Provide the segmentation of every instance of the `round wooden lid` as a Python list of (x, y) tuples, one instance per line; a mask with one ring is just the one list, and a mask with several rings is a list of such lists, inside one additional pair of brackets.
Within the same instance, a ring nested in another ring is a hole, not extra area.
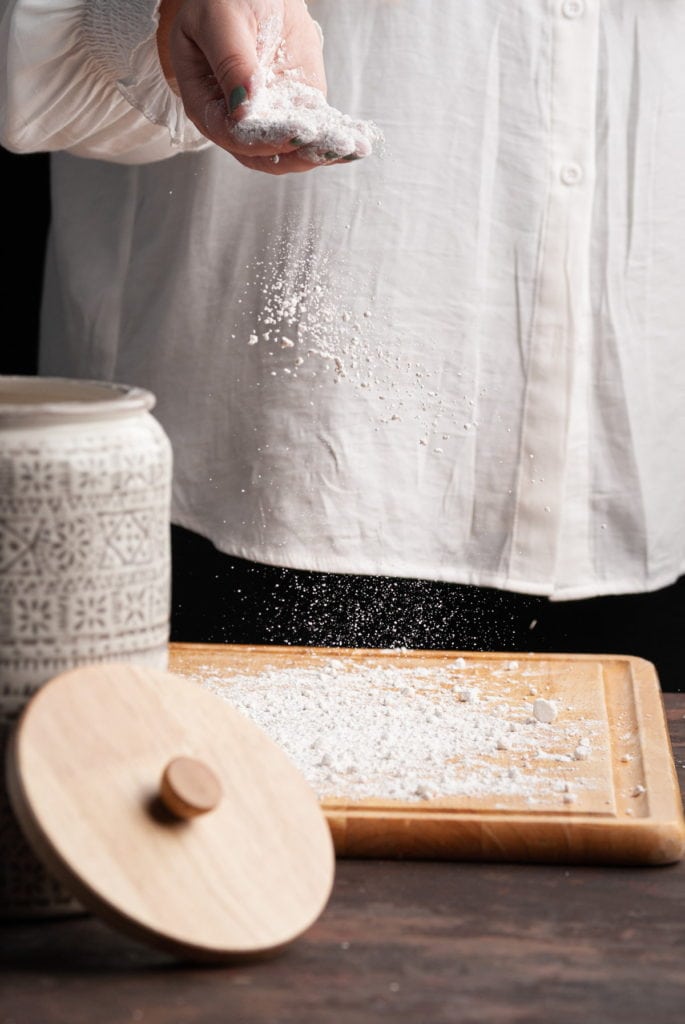
[(9, 751), (7, 781), (14, 812), (37, 855), (87, 908), (136, 937), (186, 957), (207, 961), (238, 959), (277, 951), (312, 925), (327, 903), (333, 882), (335, 861), (330, 832), (315, 793), (286, 755), (260, 728), (198, 683), (167, 673), (122, 664), (89, 665), (64, 673), (44, 685), (28, 704), (14, 732)]

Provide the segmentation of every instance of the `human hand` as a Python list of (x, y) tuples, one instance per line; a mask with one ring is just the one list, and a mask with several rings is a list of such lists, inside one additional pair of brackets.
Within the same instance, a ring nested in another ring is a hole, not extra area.
[(161, 0), (157, 43), (162, 67), (171, 87), (180, 95), (188, 116), (202, 134), (230, 153), (244, 166), (274, 174), (311, 170), (316, 164), (298, 155), (297, 145), (286, 139), (275, 145), (256, 142), (250, 145), (241, 144), (231, 135), (231, 127), (240, 120), (242, 107), (259, 81), (260, 73), (275, 59), (277, 47), (284, 44), (279, 54), (279, 72), (296, 69), (306, 83), (325, 94), (326, 86), (320, 30), (309, 14), (304, 0)]

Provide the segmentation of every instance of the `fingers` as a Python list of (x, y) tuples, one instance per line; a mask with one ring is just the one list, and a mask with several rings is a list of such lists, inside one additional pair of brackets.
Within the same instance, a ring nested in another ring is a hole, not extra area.
[(323, 163), (315, 163), (300, 156), (297, 151), (286, 154), (280, 154), (276, 163), (272, 157), (256, 156), (246, 156), (234, 153), (235, 158), (244, 166), (250, 169), (273, 175), (281, 175), (291, 173), (303, 173), (319, 167), (332, 166), (336, 164), (349, 162), (349, 157)]
[(229, 114), (224, 98), (221, 96), (217, 99), (211, 99), (206, 102), (203, 119), (203, 126), (198, 126), (206, 136), (233, 154), (248, 157), (260, 157), (269, 158), (275, 155), (284, 155), (296, 151), (298, 144), (296, 139), (294, 143), (286, 136), (283, 140), (276, 143), (239, 143), (232, 134), (233, 119)]

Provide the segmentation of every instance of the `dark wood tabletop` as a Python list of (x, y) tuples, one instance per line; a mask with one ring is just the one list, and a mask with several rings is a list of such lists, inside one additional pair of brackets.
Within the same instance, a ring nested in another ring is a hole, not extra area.
[[(204, 968), (182, 964), (118, 934), (93, 917), (3, 924), (1, 932), (0, 1024), (255, 1024), (339, 1024), (392, 1021), (396, 1024), (609, 1024), (682, 1024), (685, 1019), (685, 861), (668, 867), (630, 868), (458, 863), (338, 860), (334, 890), (326, 910), (310, 930), (275, 959), (247, 965)], [(683, 790), (685, 786), (685, 694), (664, 694), (675, 760)]]

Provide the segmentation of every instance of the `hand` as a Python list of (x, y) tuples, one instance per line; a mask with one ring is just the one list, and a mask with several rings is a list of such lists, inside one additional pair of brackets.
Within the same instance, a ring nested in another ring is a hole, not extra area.
[(285, 42), (285, 52), (278, 67), (299, 69), (308, 84), (326, 92), (320, 30), (308, 13), (305, 0), (161, 0), (157, 45), (163, 70), (172, 89), (180, 95), (188, 116), (202, 134), (229, 152), (246, 167), (274, 174), (311, 170), (316, 165), (301, 158), (293, 144), (240, 146), (231, 136), (231, 123), (240, 119), (241, 107), (250, 96), (259, 69), (271, 61), (277, 44)]

